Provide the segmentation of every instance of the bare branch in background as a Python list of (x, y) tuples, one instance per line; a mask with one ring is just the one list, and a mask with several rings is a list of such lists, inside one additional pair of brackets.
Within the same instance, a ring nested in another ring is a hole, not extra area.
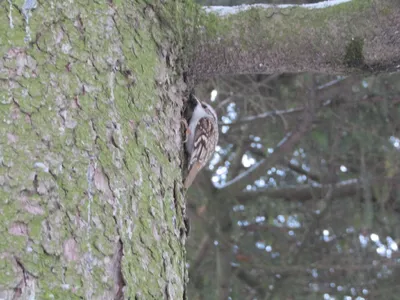
[[(333, 195), (334, 188), (332, 184), (330, 184), (325, 194), (322, 199), (325, 203), (325, 207), (320, 213), (315, 215), (313, 222), (311, 223), (305, 231), (299, 243), (297, 243), (295, 248), (292, 246), (290, 250), (291, 256), (289, 260), (288, 265), (296, 265), (300, 259), (300, 257), (305, 250), (307, 246), (307, 242), (315, 233), (315, 229), (318, 228), (319, 221), (323, 219), (330, 210), (334, 199), (334, 193)], [(269, 295), (268, 299), (274, 299), (274, 295), (276, 295), (279, 291), (279, 289), (283, 288), (285, 280), (287, 279), (287, 276), (283, 276), (275, 279), (276, 283), (274, 284), (274, 288)]]
[(295, 108), (284, 110), (269, 111), (258, 115), (245, 117), (240, 119), (237, 121), (230, 123), (219, 122), (219, 125), (222, 125), (233, 126), (237, 124), (241, 124), (250, 122), (254, 121), (258, 119), (262, 119), (269, 118), (275, 116), (289, 114), (295, 113), (299, 112), (304, 111), (304, 107), (300, 107), (302, 108)]
[(252, 184), (260, 177), (265, 174), (268, 165), (273, 165), (277, 163), (282, 158), (283, 154), (290, 152), (303, 136), (309, 132), (313, 119), (313, 114), (307, 112), (302, 116), (304, 116), (303, 121), (299, 126), (296, 131), (291, 132), (286, 135), (278, 144), (275, 148), (273, 153), (269, 157), (258, 162), (251, 167), (246, 171), (242, 173), (235, 178), (225, 184), (221, 189), (224, 189), (228, 194), (231, 193), (235, 194), (243, 190), (247, 185)]
[(321, 182), (321, 175), (314, 173), (310, 171), (307, 171), (300, 166), (292, 163), (291, 162), (287, 162), (286, 165), (293, 171), (299, 174), (304, 175), (308, 178), (316, 182)]
[[(357, 84), (360, 85), (360, 79), (354, 75), (353, 77), (339, 78), (331, 81), (318, 87), (315, 94), (317, 101), (321, 102), (320, 107), (327, 107), (331, 106), (333, 102), (331, 98), (348, 98), (344, 97), (352, 93), (353, 84)], [(293, 114), (304, 111), (306, 107), (297, 107), (299, 108), (294, 108), (279, 110), (269, 111), (262, 113), (258, 115), (250, 116), (243, 117), (236, 121), (231, 123), (219, 122), (219, 125), (233, 126), (251, 122), (256, 121), (260, 119), (265, 119), (270, 118), (276, 116), (280, 116)], [(364, 99), (364, 94), (360, 94), (357, 99), (351, 99), (351, 101), (358, 101), (358, 99)]]
[[(241, 203), (246, 203), (250, 200), (254, 200), (256, 197), (279, 198), (288, 200), (299, 201), (306, 201), (325, 194), (329, 189), (331, 185), (329, 184), (324, 185), (316, 184), (314, 185), (302, 185), (290, 187), (280, 188), (270, 188), (260, 189), (256, 191), (245, 191), (241, 193), (238, 197), (238, 201)], [(352, 196), (356, 194), (361, 188), (359, 179), (351, 179), (335, 184), (333, 187), (333, 197), (343, 197)]]

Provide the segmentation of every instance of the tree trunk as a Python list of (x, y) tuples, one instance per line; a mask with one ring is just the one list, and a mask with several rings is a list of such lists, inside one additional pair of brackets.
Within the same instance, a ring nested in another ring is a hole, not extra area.
[[(183, 56), (180, 49), (199, 37), (191, 32), (198, 8), (187, 2), (170, 1), (166, 4), (148, 5), (144, 1), (88, 2), (27, 0), (21, 5), (10, 0), (1, 2), (0, 59), (0, 104), (1, 111), (0, 140), (0, 229), (2, 233), (0, 244), (0, 299), (184, 299), (187, 274), (185, 267), (185, 247), (184, 197), (182, 189), (183, 143), (179, 128), (185, 88), (181, 66), (191, 61), (193, 52)], [(355, 0), (338, 8), (317, 11), (289, 10), (290, 16), (285, 18), (285, 10), (255, 10), (227, 18), (202, 15), (206, 31), (195, 48), (192, 71), (195, 78), (227, 73), (299, 71), (354, 72), (394, 69), (399, 62), (399, 7), (396, 0), (369, 1)], [(254, 30), (261, 25), (263, 30)]]
[(1, 52), (0, 67), (1, 100), (0, 183), (1, 187), (0, 228), (2, 235), (0, 243), (0, 299), (183, 299), (186, 277), (185, 260), (185, 245), (184, 200), (182, 190), (182, 139), (180, 131), (180, 121), (185, 85), (180, 77), (175, 75), (182, 73), (175, 67), (178, 55), (167, 38), (172, 35), (170, 30), (162, 27), (154, 9), (142, 2), (123, 1), (116, 3), (99, 4), (95, 2), (61, 1), (26, 1), (22, 7), (10, 1), (1, 1), (2, 28), (0, 35)]

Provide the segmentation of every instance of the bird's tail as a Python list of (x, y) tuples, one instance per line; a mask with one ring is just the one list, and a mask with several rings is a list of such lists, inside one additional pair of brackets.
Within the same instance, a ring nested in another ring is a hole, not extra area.
[(199, 162), (195, 162), (191, 168), (185, 180), (184, 185), (185, 189), (187, 189), (190, 187), (194, 180), (201, 168), (201, 164)]

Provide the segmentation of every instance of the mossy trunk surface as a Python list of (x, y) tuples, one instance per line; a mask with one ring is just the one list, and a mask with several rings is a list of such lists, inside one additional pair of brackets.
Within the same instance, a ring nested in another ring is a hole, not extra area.
[(198, 79), (218, 75), (235, 74), (264, 73), (269, 74), (287, 72), (314, 72), (336, 74), (368, 74), (382, 72), (399, 72), (400, 56), (400, 0), (352, 0), (343, 4), (317, 9), (310, 9), (302, 7), (256, 7), (230, 15), (222, 16), (212, 13), (204, 14), (202, 20), (204, 28), (195, 50), (195, 59), (192, 65), (192, 71)]
[(174, 67), (177, 56), (154, 9), (140, 1), (95, 2), (59, 1), (10, 1), (1, 1), (0, 25), (0, 116), (0, 231), (0, 299), (183, 299), (186, 277), (185, 260), (182, 181), (182, 140), (180, 130), (180, 120), (185, 86)]

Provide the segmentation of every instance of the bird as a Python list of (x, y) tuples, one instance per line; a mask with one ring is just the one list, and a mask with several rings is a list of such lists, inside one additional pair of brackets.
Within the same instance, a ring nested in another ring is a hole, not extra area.
[(185, 179), (184, 186), (187, 190), (189, 188), (200, 170), (204, 167), (211, 158), (215, 150), (216, 144), (217, 146), (219, 136), (218, 127), (218, 118), (216, 113), (212, 106), (200, 100), (193, 95), (193, 99), (195, 100), (194, 107), (188, 126), (186, 142), (185, 144), (187, 153), (189, 154), (188, 173)]

